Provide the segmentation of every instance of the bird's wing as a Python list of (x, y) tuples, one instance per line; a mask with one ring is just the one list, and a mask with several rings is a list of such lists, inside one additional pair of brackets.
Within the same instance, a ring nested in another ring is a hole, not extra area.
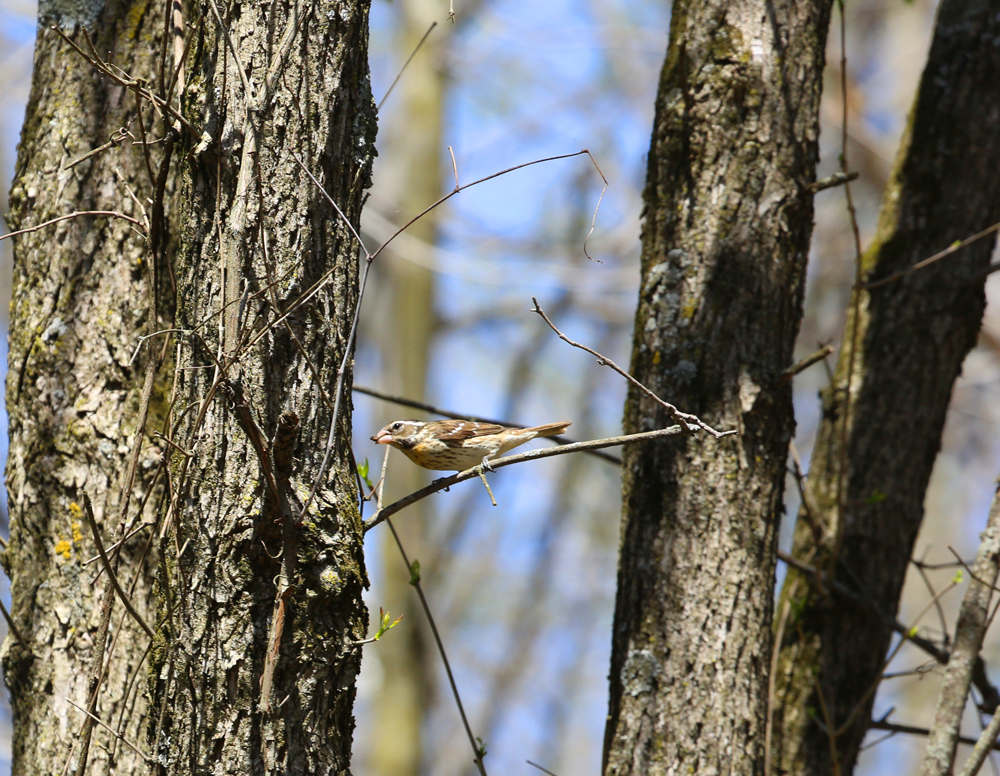
[(492, 424), (456, 420), (454, 421), (442, 421), (438, 433), (439, 439), (445, 442), (459, 442), (476, 437), (496, 434), (504, 430), (503, 426)]

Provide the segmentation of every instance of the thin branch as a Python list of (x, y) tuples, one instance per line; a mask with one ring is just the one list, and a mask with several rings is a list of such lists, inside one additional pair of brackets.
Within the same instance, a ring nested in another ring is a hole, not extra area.
[(859, 178), (860, 173), (856, 171), (844, 173), (843, 171), (834, 173), (827, 177), (812, 183), (808, 186), (809, 190), (815, 194), (821, 191), (834, 187), (846, 184)]
[[(864, 290), (870, 290), (895, 281), (944, 258), (967, 246), (1000, 230), (1000, 221), (976, 234), (963, 240), (954, 243), (947, 248), (922, 261), (907, 268), (893, 273), (886, 277), (860, 286)], [(976, 279), (983, 277), (996, 269), (989, 269), (981, 274)]]
[(975, 776), (978, 772), (989, 752), (993, 749), (998, 748), (995, 742), (1000, 731), (1000, 711), (996, 711), (989, 724), (975, 743), (974, 750), (966, 762), (959, 776)]
[(433, 21), (405, 62), (397, 75), (376, 107), (377, 112), (379, 111), (394, 89), (412, 60), (437, 25), (437, 21)]
[(363, 240), (348, 218), (344, 214), (336, 202), (296, 153), (292, 151), (292, 156), (310, 179), (323, 195), (335, 210), (358, 242), (365, 255), (367, 260), (371, 261), (375, 257), (367, 248)]
[[(490, 467), (494, 469), (543, 458), (601, 448), (680, 435), (686, 433), (681, 426), (672, 426), (661, 430), (601, 439), (547, 448), (503, 457), (489, 461)], [(364, 532), (368, 531), (394, 514), (424, 498), (461, 482), (474, 478), (478, 478), (481, 467), (477, 466), (460, 473), (438, 479), (421, 489), (412, 493), (381, 509), (368, 521), (364, 525)]]
[(586, 154), (597, 167), (592, 155), (587, 148), (577, 152), (542, 158), (514, 166), (492, 174), (462, 186), (457, 186), (450, 192), (427, 207), (396, 230), (371, 256), (372, 260), (379, 255), (385, 248), (410, 226), (425, 215), (445, 202), (456, 194), (469, 188), (523, 168), (551, 161), (569, 158)]
[(894, 631), (902, 636), (907, 636), (911, 642), (942, 664), (946, 664), (949, 658), (948, 651), (942, 649), (929, 640), (915, 634), (911, 635), (908, 628), (897, 620), (879, 611), (872, 602), (862, 595), (857, 593), (838, 581), (826, 578), (818, 569), (799, 560), (780, 549), (777, 553), (778, 559), (790, 566), (802, 572), (812, 582), (823, 589), (828, 589), (837, 595), (848, 599), (859, 605), (864, 606)]
[(151, 639), (155, 637), (154, 633), (146, 623), (140, 614), (136, 611), (128, 597), (122, 589), (108, 557), (105, 552), (98, 527), (95, 520), (89, 495), (84, 491), (83, 497), (85, 513), (93, 535), (95, 545), (111, 583), (126, 609), (143, 629)]
[(661, 398), (614, 362), (608, 358), (588, 347), (569, 338), (554, 325), (540, 306), (536, 297), (531, 297), (534, 304), (533, 312), (538, 313), (558, 337), (572, 346), (588, 352), (595, 357), (600, 365), (608, 366), (666, 409), (670, 415), (678, 420), (685, 431), (689, 431), (691, 426), (695, 426), (709, 432), (717, 439), (738, 433), (734, 430), (722, 432), (716, 430), (694, 415), (682, 412), (675, 406)]
[(85, 714), (98, 724), (127, 745), (147, 763), (153, 760), (143, 752), (134, 744), (117, 731), (111, 728), (98, 717), (86, 709), (80, 706), (67, 697), (65, 700), (75, 708)]
[[(140, 524), (136, 527), (126, 536), (114, 544), (110, 546), (107, 550), (112, 552), (137, 533), (147, 528), (155, 526), (155, 522), (149, 522)], [(81, 566), (85, 567), (96, 561), (101, 559), (101, 555), (96, 555), (83, 562)], [(175, 443), (161, 436), (160, 438), (167, 443), (179, 448)], [(182, 450), (180, 451), (186, 455), (192, 455)]]
[(51, 219), (40, 224), (11, 232), (0, 236), (0, 241), (16, 236), (36, 231), (59, 222), (66, 220), (84, 216), (105, 216), (119, 218), (141, 228), (145, 228), (145, 225), (140, 221), (116, 211), (75, 211), (75, 212)]
[(915, 633), (917, 624), (930, 609), (934, 607), (939, 599), (956, 587), (957, 583), (953, 582), (946, 586), (927, 603), (917, 614), (912, 623), (883, 662), (878, 678), (871, 684), (848, 715), (846, 719), (835, 732), (833, 736), (838, 737), (846, 732), (860, 714), (868, 700), (875, 694), (881, 682), (881, 676), (906, 642), (912, 640), (911, 634)]
[[(844, 527), (848, 460), (848, 441), (852, 420), (852, 406), (851, 402), (854, 371), (857, 356), (859, 332), (861, 325), (861, 305), (862, 249), (860, 233), (850, 183), (845, 181), (844, 187), (846, 202), (855, 248), (855, 281), (851, 296), (851, 312), (849, 316), (851, 331), (850, 349), (847, 361), (847, 372), (844, 389), (842, 414), (839, 432), (839, 451), (836, 478), (836, 509), (837, 521), (834, 542), (838, 543)], [(841, 152), (840, 156), (841, 172), (848, 173), (848, 113), (846, 35), (846, 24), (844, 10), (844, 0), (837, 2), (840, 26), (840, 70), (842, 114)]]
[(595, 261), (587, 251), (587, 244), (596, 227), (596, 219), (605, 193), (609, 185), (608, 181), (591, 155), (592, 161), (602, 179), (604, 184), (592, 217), (591, 227), (584, 241), (583, 250), (588, 259)]
[[(201, 133), (176, 110), (160, 97), (147, 88), (140, 82), (129, 77), (123, 77), (117, 73), (94, 52), (93, 56), (89, 55), (84, 51), (56, 25), (51, 25), (50, 29), (59, 35), (65, 41), (94, 68), (123, 87), (136, 92), (153, 104), (156, 109), (164, 111), (194, 136), (211, 139), (207, 134)], [(88, 35), (84, 32), (89, 45), (94, 49)]]
[(256, 102), (255, 91), (250, 83), (243, 67), (234, 42), (227, 25), (224, 21), (217, 5), (216, 0), (210, 0), (210, 5), (222, 31), (235, 63), (246, 97), (244, 105), (245, 109)]
[(824, 359), (834, 351), (833, 345), (826, 345), (815, 352), (797, 362), (793, 365), (782, 372), (781, 377), (784, 379), (789, 379), (803, 371), (814, 364)]
[[(387, 394), (365, 387), (354, 384), (352, 390), (359, 393), (391, 403), (454, 419), (493, 424), (517, 428), (524, 428), (525, 426), (505, 420), (495, 419), (480, 416), (458, 413), (425, 403)], [(583, 452), (605, 460), (616, 465), (621, 465), (621, 458), (598, 450), (588, 450)], [(560, 444), (570, 444), (577, 441), (568, 437), (559, 435), (548, 438)]]
[(972, 579), (967, 588), (960, 607), (955, 633), (955, 641), (938, 695), (931, 732), (923, 761), (922, 774), (926, 776), (949, 774), (953, 772), (956, 743), (974, 672), (976, 659), (980, 652), (987, 627), (991, 596), (1000, 566), (1000, 498), (995, 497), (977, 554), (974, 570), (966, 567)]
[[(883, 730), (912, 735), (923, 736), (928, 736), (930, 731), (926, 728), (894, 723), (883, 720), (872, 720), (868, 726), (871, 729)], [(964, 744), (973, 746), (977, 744), (977, 740), (966, 736), (959, 736), (958, 742)], [(1000, 751), (1000, 745), (993, 744), (993, 748)]]

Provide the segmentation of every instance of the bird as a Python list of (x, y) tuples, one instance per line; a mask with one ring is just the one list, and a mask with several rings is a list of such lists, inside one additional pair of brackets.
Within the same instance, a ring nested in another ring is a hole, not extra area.
[(378, 444), (388, 444), (398, 449), (417, 465), (427, 469), (465, 471), (481, 464), (489, 470), (489, 459), (501, 455), (518, 446), (538, 437), (548, 437), (560, 434), (571, 425), (571, 421), (561, 421), (528, 428), (505, 427), (501, 425), (461, 420), (444, 420), (425, 422), (414, 420), (398, 420), (388, 424), (370, 438)]

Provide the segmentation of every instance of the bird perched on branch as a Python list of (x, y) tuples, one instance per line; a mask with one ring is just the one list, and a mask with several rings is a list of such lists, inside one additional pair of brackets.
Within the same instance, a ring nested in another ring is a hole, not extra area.
[(538, 437), (549, 437), (563, 433), (572, 422), (562, 421), (529, 428), (518, 428), (461, 420), (446, 420), (427, 422), (412, 420), (399, 420), (388, 424), (371, 438), (375, 443), (392, 445), (421, 467), (433, 470), (447, 470), (464, 471), (481, 464), (489, 468), (488, 459), (499, 456), (518, 446)]

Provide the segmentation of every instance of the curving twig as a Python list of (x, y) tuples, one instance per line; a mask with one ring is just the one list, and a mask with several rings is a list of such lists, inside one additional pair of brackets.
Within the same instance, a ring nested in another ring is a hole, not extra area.
[(588, 347), (569, 338), (554, 325), (540, 306), (536, 297), (531, 297), (534, 304), (533, 312), (538, 313), (558, 337), (572, 346), (583, 350), (594, 356), (599, 364), (607, 366), (619, 374), (666, 409), (672, 417), (677, 419), (684, 431), (692, 431), (692, 426), (705, 430), (717, 439), (738, 433), (736, 430), (724, 431), (717, 431), (695, 415), (682, 412), (675, 406), (661, 398), (610, 359)]

